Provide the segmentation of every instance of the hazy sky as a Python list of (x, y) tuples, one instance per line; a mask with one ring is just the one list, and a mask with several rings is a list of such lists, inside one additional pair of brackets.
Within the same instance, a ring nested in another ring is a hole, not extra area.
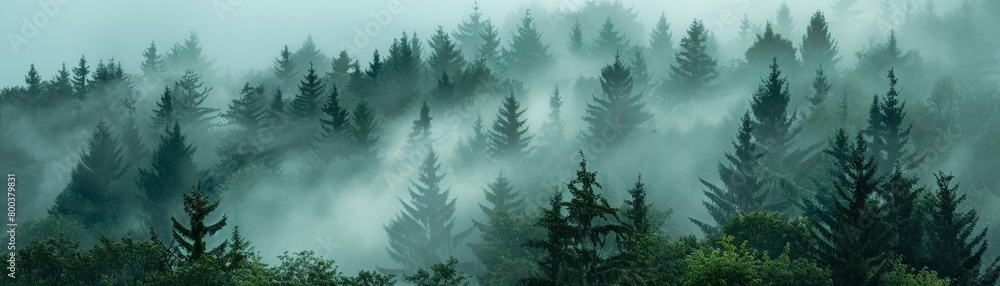
[[(62, 61), (73, 66), (82, 54), (92, 62), (113, 57), (121, 61), (127, 72), (137, 72), (142, 51), (154, 40), (163, 53), (173, 44), (184, 39), (191, 30), (199, 32), (206, 54), (215, 58), (217, 64), (223, 71), (228, 67), (236, 71), (266, 67), (272, 62), (283, 45), (288, 44), (294, 51), (310, 32), (319, 47), (330, 56), (345, 47), (354, 54), (368, 54), (375, 48), (385, 49), (389, 42), (403, 30), (415, 30), (421, 35), (429, 35), (438, 24), (450, 31), (470, 12), (473, 0), (280, 1), (208, 0), (145, 1), (100, 1), (40, 0), (36, 1), (3, 1), (0, 5), (0, 31), (4, 36), (4, 44), (0, 45), (0, 85), (21, 84), (29, 65), (35, 63), (45, 79), (52, 77)], [(699, 0), (695, 1), (622, 1), (627, 5), (634, 6), (647, 30), (661, 12), (666, 13), (677, 36), (694, 17), (700, 18), (724, 37), (732, 37), (743, 13), (759, 22), (774, 16), (774, 11), (782, 0)], [(547, 1), (513, 0), (509, 1), (480, 1), (481, 11), (488, 17), (502, 21), (518, 7), (535, 4), (551, 9), (572, 10), (581, 5), (584, 0), (559, 0)], [(789, 1), (798, 29), (802, 29), (809, 14), (817, 9), (827, 10), (835, 0), (819, 1)], [(355, 48), (358, 31), (365, 31), (367, 25), (374, 33), (370, 44)], [(892, 0), (899, 5), (922, 2), (926, 0)], [(391, 15), (388, 21), (379, 22), (379, 13)]]

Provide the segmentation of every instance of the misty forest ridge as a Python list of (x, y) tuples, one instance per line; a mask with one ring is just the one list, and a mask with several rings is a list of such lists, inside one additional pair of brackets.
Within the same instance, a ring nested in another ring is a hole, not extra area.
[[(159, 34), (106, 37), (93, 28), (94, 40), (57, 34), (69, 15), (94, 3), (42, 0), (25, 16), (16, 13), (28, 4), (1, 4), (12, 52), (1, 50), (4, 64), (0, 76), (0, 167), (9, 177), (3, 285), (999, 285), (1000, 275), (1000, 29), (1000, 0), (936, 1), (925, 0), (727, 1), (717, 12), (712, 1), (562, 1), (559, 5), (449, 1), (412, 21), (416, 3), (403, 0), (339, 6), (337, 12), (360, 15), (339, 20), (336, 32), (260, 30), (249, 42), (206, 36), (198, 31), (253, 27), (227, 24), (223, 19), (272, 19), (260, 8), (278, 5), (225, 0), (207, 1), (221, 25), (198, 24), (184, 37), (161, 43)], [(107, 51), (141, 42), (147, 48), (100, 59), (88, 54), (50, 61), (95, 41), (107, 41)], [(149, 27), (172, 28), (190, 23), (156, 21)], [(248, 54), (267, 48), (267, 64)], [(279, 42), (289, 34), (302, 35), (295, 43)], [(130, 26), (132, 15), (112, 22)], [(230, 50), (211, 54), (216, 44)]]

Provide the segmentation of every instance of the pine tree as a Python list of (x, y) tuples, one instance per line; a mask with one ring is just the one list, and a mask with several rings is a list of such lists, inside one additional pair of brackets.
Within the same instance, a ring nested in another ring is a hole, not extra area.
[(183, 194), (184, 208), (185, 213), (189, 218), (187, 227), (181, 224), (175, 217), (171, 216), (172, 230), (172, 236), (174, 240), (183, 251), (180, 255), (184, 263), (191, 263), (197, 261), (201, 258), (206, 256), (211, 257), (222, 257), (229, 241), (225, 242), (212, 249), (208, 249), (206, 238), (213, 235), (227, 225), (227, 216), (224, 214), (220, 220), (212, 224), (206, 224), (205, 220), (219, 205), (219, 201), (210, 201), (209, 197), (202, 192), (202, 185), (199, 181), (197, 185), (190, 194)]
[(529, 146), (532, 136), (527, 134), (528, 130), (526, 124), (526, 120), (523, 116), (526, 110), (520, 109), (520, 104), (512, 92), (509, 96), (505, 98), (502, 107), (498, 109), (498, 114), (490, 133), (490, 153), (496, 158), (518, 160), (526, 157), (530, 151)]
[(830, 70), (837, 71), (837, 65), (840, 59), (837, 55), (838, 53), (838, 47), (836, 41), (832, 39), (829, 31), (829, 27), (823, 12), (817, 11), (812, 16), (809, 24), (806, 29), (806, 33), (803, 37), (800, 52), (802, 56), (802, 61), (805, 68), (821, 67), (825, 67)]
[(36, 69), (34, 64), (31, 64), (28, 73), (25, 77), (26, 89), (27, 93), (23, 99), (23, 100), (31, 109), (39, 109), (44, 106), (47, 99), (44, 96), (42, 92), (43, 86), (43, 82)]
[(675, 64), (671, 66), (671, 80), (674, 86), (682, 92), (693, 93), (700, 92), (710, 85), (718, 76), (716, 69), (716, 61), (707, 52), (707, 43), (710, 35), (701, 21), (695, 19), (687, 31), (687, 35), (681, 39), (680, 46), (681, 50), (677, 52), (675, 59)]
[(265, 118), (267, 118), (270, 128), (274, 130), (282, 130), (287, 120), (286, 104), (280, 89), (276, 89), (275, 93), (271, 100), (270, 100), (265, 113)]
[(168, 69), (176, 71), (191, 69), (196, 73), (204, 75), (212, 75), (214, 62), (203, 55), (199, 38), (195, 32), (191, 31), (188, 37), (185, 39), (183, 44), (177, 43), (172, 47), (170, 52), (165, 57)]
[(507, 265), (514, 263), (528, 263), (532, 252), (522, 246), (530, 235), (530, 223), (523, 214), (527, 206), (523, 198), (502, 170), (494, 181), (488, 184), (484, 191), (488, 205), (479, 204), (487, 219), (485, 222), (473, 221), (476, 227), (482, 234), (482, 242), (468, 244), (483, 267), (477, 276), (482, 285), (495, 285), (499, 284), (510, 285), (515, 284), (524, 277), (518, 277), (518, 273), (512, 273)]
[(675, 53), (673, 35), (670, 25), (664, 13), (661, 14), (650, 35), (650, 42), (649, 47), (650, 51), (649, 58), (653, 63), (653, 71), (657, 78), (663, 78), (667, 76), (669, 71), (666, 67), (674, 66), (674, 59)]
[(739, 38), (741, 42), (748, 44), (752, 42), (753, 36), (757, 33), (756, 30), (757, 30), (753, 23), (749, 18), (747, 14), (744, 14), (744, 16), (741, 20), (738, 33), (739, 33)]
[(778, 33), (785, 35), (791, 35), (793, 32), (794, 24), (789, 7), (788, 8), (787, 2), (782, 2), (782, 3), (777, 12), (776, 21)]
[(812, 83), (812, 87), (814, 94), (812, 97), (807, 98), (813, 112), (817, 111), (821, 107), (828, 97), (829, 93), (831, 87), (827, 77), (826, 72), (822, 65), (821, 65), (815, 70), (816, 74)]
[(320, 81), (315, 69), (310, 65), (306, 75), (300, 82), (298, 86), (299, 92), (291, 103), (291, 113), (294, 119), (298, 122), (318, 122), (318, 117), (320, 100), (324, 91), (325, 87), (322, 81)]
[(168, 130), (169, 126), (170, 126), (177, 122), (177, 117), (174, 111), (174, 98), (170, 88), (169, 87), (165, 87), (160, 99), (156, 104), (157, 108), (153, 110), (154, 114), (152, 118), (151, 130), (157, 133), (161, 132), (161, 130)]
[(203, 104), (208, 97), (208, 93), (213, 89), (210, 87), (203, 87), (204, 83), (201, 76), (195, 73), (195, 69), (187, 69), (181, 79), (181, 80), (175, 83), (173, 99), (173, 111), (176, 118), (181, 124), (186, 126), (191, 125), (198, 126), (202, 126), (207, 124), (217, 116), (212, 113), (216, 113), (219, 109), (204, 107)]
[(563, 102), (558, 86), (556, 86), (553, 91), (548, 103), (549, 111), (546, 120), (540, 129), (540, 141), (539, 145), (543, 146), (547, 146), (546, 148), (557, 146), (563, 143), (565, 138), (565, 125), (561, 115), (561, 109)]
[(748, 111), (742, 118), (741, 125), (735, 141), (731, 142), (734, 148), (734, 153), (726, 152), (725, 157), (730, 165), (725, 165), (720, 162), (718, 166), (718, 173), (722, 184), (722, 188), (703, 179), (698, 180), (709, 190), (703, 191), (710, 201), (702, 201), (715, 222), (715, 226), (692, 218), (691, 221), (700, 227), (706, 234), (718, 236), (720, 227), (725, 225), (732, 219), (740, 215), (763, 210), (776, 210), (771, 206), (765, 205), (769, 192), (763, 179), (758, 176), (759, 160), (763, 154), (763, 152), (753, 138), (755, 127)]
[(765, 24), (765, 30), (763, 35), (758, 35), (754, 43), (745, 53), (745, 57), (749, 66), (755, 69), (762, 69), (776, 59), (786, 71), (794, 71), (798, 65), (796, 58), (796, 50), (791, 41), (774, 32), (770, 23)]
[[(128, 99), (122, 101), (123, 107), (129, 112), (122, 127), (122, 142), (123, 148), (128, 159), (126, 165), (130, 167), (136, 165), (144, 159), (147, 153), (146, 147), (141, 134), (139, 130), (136, 115), (135, 103), (134, 100)], [(166, 125), (160, 125), (158, 129), (165, 129)]]
[(450, 78), (448, 73), (444, 72), (437, 80), (437, 84), (434, 89), (433, 92), (434, 97), (437, 102), (448, 103), (454, 103), (457, 97), (455, 89), (455, 85)]
[(327, 73), (327, 77), (329, 81), (330, 86), (338, 86), (342, 87), (347, 86), (350, 78), (350, 71), (352, 67), (352, 58), (348, 54), (346, 50), (342, 50), (332, 62), (331, 72)]
[(409, 189), (410, 199), (409, 204), (400, 198), (400, 203), (404, 206), (404, 210), (389, 222), (384, 228), (389, 237), (389, 246), (387, 250), (392, 260), (401, 265), (404, 273), (411, 273), (420, 268), (425, 268), (437, 263), (444, 257), (449, 256), (468, 232), (460, 233), (453, 232), (456, 199), (450, 198), (450, 190), (443, 188), (440, 184), (445, 174), (441, 172), (437, 154), (431, 148), (420, 166), (420, 173), (418, 181)]
[(480, 35), (482, 39), (482, 43), (476, 50), (475, 57), (478, 59), (483, 60), (488, 67), (492, 69), (497, 69), (500, 64), (502, 59), (501, 50), (502, 50), (501, 43), (499, 36), (499, 32), (489, 19), (484, 22), (484, 29), (482, 34)]
[[(310, 67), (316, 66), (322, 69), (331, 66), (330, 62), (330, 58), (317, 48), (310, 33), (306, 38), (301, 47), (291, 55), (291, 59), (296, 63), (301, 63), (294, 75), (302, 74), (304, 68), (307, 63), (311, 65)], [(319, 73), (321, 74), (327, 71), (323, 70)]]
[(419, 40), (415, 34), (410, 38), (404, 33), (400, 39), (394, 41), (390, 48), (389, 57), (386, 61), (385, 65), (391, 72), (392, 77), (386, 81), (392, 86), (389, 92), (389, 97), (381, 102), (378, 109), (383, 112), (390, 115), (397, 115), (403, 112), (409, 104), (421, 96), (421, 82), (423, 79), (423, 71), (424, 67), (421, 58), (422, 49)]
[[(830, 173), (830, 188), (828, 192), (834, 195), (831, 205), (826, 205), (828, 212), (819, 214), (813, 220), (813, 232), (818, 245), (815, 250), (818, 261), (830, 267), (834, 285), (868, 285), (880, 280), (888, 263), (891, 234), (885, 225), (884, 210), (875, 197), (882, 181), (877, 174), (877, 166), (875, 160), (868, 156), (867, 143), (859, 132), (853, 145), (845, 140), (835, 140), (839, 146), (833, 146), (833, 150), (842, 150), (842, 153), (832, 153), (835, 164)], [(840, 137), (846, 137), (840, 129)]]
[(411, 131), (407, 137), (407, 145), (413, 150), (419, 152), (423, 152), (429, 149), (433, 144), (433, 139), (431, 133), (431, 120), (433, 119), (430, 115), (430, 111), (426, 101), (424, 101), (419, 112), (419, 118), (413, 121), (413, 123)]
[(489, 154), (490, 141), (489, 132), (484, 129), (482, 116), (478, 115), (473, 127), (473, 135), (469, 138), (467, 138), (465, 144), (463, 145), (464, 155), (464, 164), (469, 165), (476, 162), (479, 158), (487, 158)]
[(978, 213), (974, 209), (964, 212), (959, 211), (959, 206), (965, 199), (967, 195), (958, 193), (959, 184), (951, 185), (953, 176), (939, 172), (935, 174), (938, 187), (928, 231), (929, 244), (928, 248), (931, 259), (929, 267), (937, 272), (940, 276), (949, 278), (960, 285), (994, 285), (1000, 275), (1000, 258), (996, 258), (988, 265), (984, 265), (984, 255), (988, 249), (987, 228), (976, 233), (978, 218)]
[(287, 45), (285, 45), (283, 50), (280, 52), (280, 56), (275, 61), (274, 73), (280, 84), (279, 90), (286, 90), (292, 87), (297, 76), (296, 71), (296, 63), (291, 58), (291, 53), (289, 50)]
[(593, 55), (599, 58), (604, 58), (627, 50), (630, 45), (629, 41), (626, 36), (617, 30), (610, 17), (608, 17), (602, 25), (602, 27), (595, 38), (590, 50)]
[(921, 257), (923, 249), (923, 214), (918, 213), (918, 199), (924, 191), (922, 188), (916, 188), (917, 178), (905, 176), (900, 168), (893, 168), (892, 172), (885, 181), (880, 195), (884, 197), (886, 206), (885, 219), (889, 225), (890, 233), (895, 234), (893, 253), (900, 255), (903, 263), (916, 267), (924, 266), (923, 262), (925, 257)]
[(910, 54), (904, 55), (898, 45), (895, 30), (891, 30), (889, 35), (885, 43), (874, 44), (866, 49), (859, 52), (856, 55), (858, 59), (858, 70), (874, 76), (883, 74), (890, 69), (901, 66), (909, 60)]
[(601, 85), (603, 97), (593, 96), (593, 103), (588, 103), (586, 116), (582, 119), (588, 124), (584, 134), (586, 142), (593, 142), (610, 133), (622, 137), (626, 137), (632, 134), (639, 126), (649, 120), (652, 116), (646, 110), (640, 94), (633, 94), (633, 77), (631, 72), (621, 60), (620, 54), (616, 54), (613, 63), (602, 68), (601, 73)]
[(377, 49), (373, 52), (373, 60), (369, 63), (369, 67), (365, 72), (368, 77), (373, 80), (377, 79), (383, 67), (383, 63), (380, 55)]
[(86, 225), (90, 226), (112, 219), (116, 215), (111, 204), (116, 195), (109, 192), (109, 185), (124, 173), (122, 153), (116, 138), (112, 134), (107, 124), (102, 120), (97, 125), (88, 142), (88, 148), (81, 156), (80, 161), (71, 173), (70, 181), (66, 188), (57, 196), (55, 205), (51, 211), (53, 214), (68, 215), (77, 217)]
[(233, 227), (231, 236), (227, 243), (228, 248), (226, 249), (222, 259), (225, 264), (225, 269), (232, 271), (242, 269), (246, 269), (250, 268), (253, 261), (256, 257), (253, 246), (251, 244), (242, 234), (238, 225)]
[(151, 42), (150, 46), (142, 53), (143, 57), (143, 61), (140, 65), (140, 69), (143, 73), (143, 79), (148, 82), (151, 83), (155, 82), (161, 79), (166, 71), (166, 63), (162, 56), (158, 54), (155, 42)]
[(845, 91), (842, 96), (840, 105), (838, 109), (838, 116), (841, 120), (843, 122), (847, 120), (849, 115), (848, 95), (847, 95), (846, 91)]
[(255, 161), (266, 148), (261, 141), (261, 134), (266, 123), (265, 119), (266, 105), (265, 91), (263, 86), (252, 87), (246, 82), (240, 93), (241, 97), (233, 100), (230, 104), (227, 113), (221, 116), (227, 120), (231, 131), (222, 139), (222, 144), (217, 151), (221, 159), (221, 164), (220, 168), (224, 174), (232, 174), (250, 163)]
[(363, 101), (358, 103), (352, 113), (352, 118), (353, 124), (350, 133), (353, 146), (356, 153), (368, 157), (374, 157), (375, 153), (375, 144), (378, 142), (379, 136), (375, 134), (378, 126), (375, 116), (375, 111), (369, 107), (367, 103)]
[(773, 59), (770, 68), (770, 75), (762, 81), (753, 95), (751, 102), (751, 108), (754, 121), (754, 136), (757, 142), (769, 153), (768, 157), (774, 159), (780, 158), (789, 146), (794, 133), (791, 126), (796, 115), (789, 115), (787, 110), (790, 96), (787, 78), (783, 78), (776, 59)]
[(458, 45), (459, 51), (464, 52), (465, 57), (471, 58), (476, 55), (476, 52), (486, 43), (486, 39), (482, 35), (489, 32), (486, 26), (489, 21), (488, 19), (484, 20), (482, 18), (483, 14), (479, 12), (478, 2), (474, 2), (473, 11), (468, 18), (458, 25), (457, 31), (452, 34)]
[(513, 35), (512, 40), (509, 45), (509, 49), (504, 53), (509, 75), (514, 75), (521, 79), (528, 78), (539, 73), (543, 68), (547, 67), (553, 57), (549, 52), (549, 45), (542, 43), (541, 34), (537, 29), (534, 19), (529, 10), (521, 20), (517, 33)]
[(87, 97), (89, 93), (89, 84), (88, 79), (89, 71), (89, 67), (86, 62), (85, 57), (81, 56), (81, 58), (77, 67), (73, 68), (73, 72), (74, 76), (72, 81), (74, 90), (76, 96), (79, 101), (84, 101)]
[(876, 95), (870, 109), (868, 121), (869, 125), (866, 131), (869, 135), (872, 152), (876, 157), (880, 166), (884, 168), (883, 172), (888, 172), (892, 166), (898, 164), (905, 170), (912, 170), (923, 161), (923, 158), (908, 148), (909, 136), (912, 124), (903, 126), (906, 114), (905, 109), (905, 101), (899, 99), (899, 93), (896, 89), (897, 80), (893, 69), (890, 69), (888, 77), (890, 85), (889, 91), (880, 100)]
[(466, 63), (462, 55), (462, 51), (452, 42), (448, 34), (445, 33), (442, 26), (438, 26), (435, 33), (428, 42), (429, 45), (433, 52), (427, 61), (433, 75), (438, 75), (447, 72), (447, 73), (456, 74), (464, 68)]
[(633, 79), (633, 89), (637, 91), (637, 94), (644, 94), (649, 91), (652, 84), (651, 78), (647, 64), (646, 58), (644, 57), (640, 48), (636, 48), (632, 57), (630, 69), (632, 71)]
[(164, 134), (160, 136), (160, 141), (152, 155), (150, 168), (140, 168), (137, 185), (143, 192), (145, 212), (148, 216), (146, 220), (146, 225), (153, 229), (162, 236), (171, 227), (165, 215), (172, 213), (182, 196), (184, 190), (195, 185), (199, 178), (199, 173), (193, 160), (195, 148), (186, 143), (186, 136), (182, 133), (179, 125), (175, 123), (172, 129), (166, 129)]
[(583, 35), (581, 26), (579, 20), (577, 20), (574, 25), (570, 33), (570, 42), (568, 47), (570, 54), (575, 56), (582, 57), (586, 56), (588, 51), (586, 44), (583, 41)]
[(71, 78), (71, 74), (67, 68), (65, 63), (63, 63), (61, 68), (53, 79), (49, 81), (49, 85), (46, 88), (47, 100), (49, 104), (56, 105), (61, 105), (75, 102), (76, 97), (73, 88)]
[(575, 242), (570, 236), (572, 230), (569, 225), (569, 219), (564, 213), (564, 200), (563, 193), (557, 190), (549, 200), (548, 208), (542, 208), (535, 225), (547, 231), (545, 239), (531, 239), (527, 241), (526, 246), (541, 250), (544, 254), (534, 262), (541, 271), (540, 277), (530, 277), (525, 279), (522, 284), (527, 285), (574, 285), (570, 281), (574, 277), (570, 270), (570, 265), (573, 261), (573, 254), (566, 250)]
[(339, 93), (337, 88), (334, 84), (331, 89), (331, 93), (326, 104), (322, 108), (324, 115), (320, 120), (320, 124), (323, 131), (319, 138), (327, 153), (336, 156), (347, 155), (350, 141), (349, 135), (350, 129), (350, 118), (348, 110), (340, 105)]

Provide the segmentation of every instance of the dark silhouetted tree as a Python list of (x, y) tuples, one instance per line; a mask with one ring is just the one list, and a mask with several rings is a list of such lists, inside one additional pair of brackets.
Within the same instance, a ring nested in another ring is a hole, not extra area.
[(180, 124), (190, 128), (200, 129), (210, 123), (217, 115), (213, 115), (219, 110), (203, 106), (204, 102), (208, 97), (208, 93), (213, 89), (210, 87), (203, 87), (204, 83), (201, 76), (195, 73), (195, 69), (187, 69), (182, 77), (180, 81), (176, 82), (173, 92), (173, 113)]
[(1000, 266), (997, 265), (1000, 258), (996, 258), (984, 266), (984, 255), (989, 247), (986, 239), (987, 229), (976, 232), (978, 219), (978, 214), (975, 209), (964, 212), (959, 210), (959, 206), (965, 199), (967, 195), (958, 193), (959, 184), (951, 185), (952, 176), (939, 172), (935, 174), (937, 181), (937, 190), (930, 222), (927, 232), (929, 240), (928, 250), (931, 259), (929, 267), (937, 272), (940, 276), (951, 278), (953, 282), (963, 285), (994, 285), (1000, 275)]
[(146, 82), (153, 83), (159, 80), (163, 77), (167, 70), (166, 64), (164, 59), (158, 52), (155, 42), (151, 42), (150, 46), (142, 53), (143, 61), (140, 65), (140, 69), (143, 74), (143, 78)]
[(240, 93), (240, 98), (232, 100), (226, 113), (221, 116), (228, 121), (229, 132), (225, 136), (217, 151), (221, 159), (220, 169), (225, 174), (231, 174), (251, 163), (259, 161), (263, 152), (269, 148), (263, 141), (263, 131), (267, 123), (265, 119), (267, 103), (263, 86), (252, 87), (246, 82)]
[(147, 225), (162, 236), (171, 228), (167, 216), (179, 205), (184, 190), (193, 186), (197, 183), (200, 176), (193, 159), (196, 148), (186, 143), (186, 136), (182, 133), (179, 125), (175, 123), (171, 129), (166, 129), (152, 155), (150, 168), (140, 168), (137, 185), (142, 191), (147, 216), (146, 221)]
[(640, 94), (633, 94), (633, 76), (628, 67), (622, 62), (620, 54), (616, 54), (613, 63), (602, 68), (600, 80), (603, 96), (593, 96), (593, 103), (588, 103), (586, 116), (582, 119), (588, 124), (584, 133), (586, 142), (592, 142), (596, 140), (608, 140), (601, 138), (610, 132), (618, 136), (615, 138), (626, 137), (632, 134), (638, 126), (649, 120), (652, 116), (646, 110)]
[(827, 77), (826, 72), (821, 64), (815, 71), (815, 76), (812, 82), (813, 96), (808, 98), (807, 98), (810, 105), (810, 109), (814, 112), (818, 110), (828, 98), (831, 86)]
[(342, 50), (332, 62), (331, 71), (327, 75), (330, 86), (338, 86), (343, 87), (347, 86), (350, 78), (350, 73), (352, 66), (352, 58), (348, 54), (346, 50)]
[(294, 84), (297, 77), (296, 70), (296, 63), (292, 60), (290, 52), (287, 45), (285, 45), (279, 56), (275, 61), (274, 73), (277, 78), (280, 85), (279, 90), (285, 90), (290, 89)]
[(89, 83), (88, 76), (90, 71), (86, 61), (85, 57), (81, 56), (78, 66), (72, 69), (74, 74), (72, 82), (73, 84), (75, 94), (78, 100), (82, 101), (86, 99), (89, 93)]
[(563, 102), (558, 86), (556, 86), (548, 102), (549, 112), (544, 123), (539, 130), (539, 145), (548, 148), (561, 145), (565, 139), (565, 124), (562, 119), (561, 110)]
[(751, 108), (754, 124), (754, 136), (759, 145), (767, 151), (767, 157), (774, 159), (782, 158), (784, 152), (789, 146), (795, 131), (793, 130), (791, 125), (795, 118), (795, 114), (789, 115), (787, 110), (790, 99), (789, 86), (786, 78), (782, 77), (782, 73), (778, 66), (777, 59), (772, 59), (769, 76), (761, 81), (751, 100)]
[(167, 130), (172, 125), (177, 122), (177, 118), (174, 112), (174, 98), (170, 88), (169, 87), (165, 87), (160, 99), (156, 104), (157, 108), (153, 110), (151, 129), (156, 133), (162, 132), (162, 130)]
[(87, 149), (81, 156), (80, 161), (70, 174), (70, 181), (66, 188), (57, 196), (55, 205), (50, 212), (54, 214), (67, 215), (78, 217), (85, 225), (92, 225), (106, 221), (115, 217), (115, 207), (112, 202), (117, 195), (110, 192), (109, 185), (122, 175), (124, 165), (121, 149), (112, 134), (108, 126), (104, 121), (100, 121), (91, 135)]
[(491, 69), (498, 69), (500, 64), (502, 63), (502, 51), (501, 42), (499, 36), (499, 32), (489, 19), (484, 22), (484, 29), (482, 34), (480, 35), (482, 39), (482, 44), (476, 49), (475, 58), (479, 59), (484, 61), (485, 65)]
[(829, 26), (824, 15), (821, 11), (816, 11), (811, 18), (809, 24), (806, 28), (806, 34), (803, 36), (800, 50), (803, 66), (807, 69), (825, 67), (829, 70), (836, 72), (840, 58), (838, 56), (838, 47), (836, 41), (832, 37), (829, 31)]
[(610, 17), (608, 17), (603, 23), (601, 28), (595, 38), (590, 50), (591, 54), (598, 58), (604, 58), (627, 50), (630, 45), (629, 41), (626, 36), (616, 29), (615, 26)]
[(427, 61), (432, 75), (439, 75), (446, 72), (452, 74), (456, 74), (463, 69), (466, 63), (462, 55), (462, 51), (453, 43), (448, 34), (444, 31), (442, 26), (438, 26), (435, 33), (428, 42), (431, 51), (431, 55)]
[(298, 87), (299, 91), (291, 104), (291, 113), (296, 121), (300, 122), (318, 122), (319, 114), (320, 110), (319, 106), (321, 98), (325, 89), (324, 83), (320, 81), (314, 68), (310, 66), (305, 77), (300, 82)]
[(184, 207), (184, 211), (188, 218), (188, 226), (186, 227), (178, 221), (175, 217), (171, 216), (172, 230), (172, 237), (182, 251), (180, 254), (183, 262), (189, 263), (197, 261), (204, 256), (215, 257), (223, 257), (228, 241), (222, 243), (216, 247), (211, 249), (208, 248), (206, 239), (222, 229), (227, 223), (227, 216), (223, 215), (221, 219), (215, 223), (209, 224), (205, 221), (211, 213), (215, 211), (219, 204), (218, 200), (212, 202), (209, 197), (202, 192), (202, 186), (200, 181), (190, 194), (183, 194)]
[(896, 88), (897, 80), (894, 69), (890, 69), (888, 77), (890, 85), (889, 91), (879, 100), (877, 95), (873, 100), (869, 114), (867, 133), (871, 147), (871, 152), (876, 158), (882, 172), (890, 172), (892, 167), (898, 164), (906, 171), (915, 169), (924, 159), (909, 148), (909, 135), (913, 124), (903, 125), (906, 116), (905, 101), (899, 98), (899, 93)]
[(505, 54), (508, 75), (513, 75), (520, 79), (524, 79), (540, 73), (543, 68), (547, 67), (551, 60), (551, 55), (549, 52), (549, 45), (542, 42), (541, 34), (537, 29), (535, 22), (529, 10), (525, 12), (525, 16), (521, 19), (521, 23), (517, 29), (517, 33), (512, 35), (512, 39)]
[(494, 181), (490, 183), (484, 191), (486, 196), (487, 205), (479, 204), (487, 218), (486, 222), (473, 221), (478, 230), (482, 233), (482, 242), (468, 244), (484, 269), (476, 275), (481, 284), (488, 285), (502, 284), (507, 285), (515, 284), (521, 279), (526, 278), (529, 271), (525, 271), (524, 265), (531, 263), (532, 251), (522, 246), (534, 233), (527, 216), (523, 215), (527, 206), (522, 196), (514, 188), (512, 183), (505, 173), (501, 171)]
[(336, 86), (332, 86), (331, 91), (326, 104), (322, 108), (323, 115), (320, 119), (320, 124), (322, 131), (319, 138), (321, 149), (326, 154), (337, 156), (349, 155), (350, 141), (350, 118), (348, 110), (340, 106), (340, 97)]
[(209, 75), (213, 74), (213, 61), (206, 57), (203, 53), (198, 35), (192, 30), (183, 43), (175, 43), (170, 52), (166, 55), (165, 59), (168, 68), (175, 72), (183, 70), (192, 69), (194, 73), (205, 75)]
[(588, 51), (587, 45), (583, 42), (583, 34), (581, 26), (579, 20), (577, 20), (574, 25), (570, 33), (569, 40), (568, 49), (571, 55), (582, 57), (586, 56)]
[(413, 123), (410, 134), (407, 137), (407, 145), (414, 151), (424, 153), (433, 145), (433, 138), (431, 132), (431, 120), (434, 118), (430, 116), (430, 111), (426, 101), (424, 101), (419, 112), (419, 118), (413, 121)]
[(758, 34), (754, 43), (745, 53), (745, 57), (749, 65), (756, 70), (753, 71), (761, 70), (773, 62), (771, 61), (776, 58), (779, 64), (787, 71), (794, 71), (798, 65), (796, 58), (796, 50), (791, 41), (778, 34), (773, 31), (770, 23), (766, 23), (763, 36)]
[(380, 137), (375, 133), (378, 126), (375, 111), (366, 102), (362, 101), (356, 105), (352, 113), (351, 141), (355, 152), (367, 157), (371, 157), (375, 156), (375, 146)]
[(680, 48), (675, 57), (675, 64), (671, 66), (671, 74), (670, 79), (674, 86), (681, 92), (695, 93), (701, 91), (710, 85), (718, 76), (716, 69), (717, 61), (708, 54), (707, 45), (709, 38), (709, 33), (702, 22), (698, 20), (694, 20), (688, 29), (685, 37), (681, 39)]
[(497, 117), (490, 132), (490, 153), (496, 158), (517, 160), (526, 157), (530, 151), (529, 146), (531, 140), (533, 136), (528, 135), (528, 128), (524, 116), (525, 110), (520, 109), (520, 104), (512, 92), (510, 95), (505, 98), (502, 107), (499, 108)]

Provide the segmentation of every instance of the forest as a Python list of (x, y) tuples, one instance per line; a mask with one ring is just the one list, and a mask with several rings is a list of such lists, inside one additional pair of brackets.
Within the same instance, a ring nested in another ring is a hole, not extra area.
[[(79, 52), (68, 35), (56, 49), (71, 58), (33, 57), (47, 31), (53, 36), (61, 17), (88, 3), (56, 4), (51, 24), (40, 24), (28, 14), (23, 25), (39, 25), (38, 36), (21, 37), (20, 23), (9, 36), (13, 54), (1, 49), (2, 69), (18, 76), (13, 80), (0, 75), (0, 167), (8, 176), (8, 217), (3, 285), (1000, 285), (1000, 50), (1000, 0), (663, 1), (610, 0), (516, 1), (506, 4), (451, 0), (412, 23), (402, 16), (417, 2), (390, 0), (371, 12), (346, 4), (334, 8), (372, 18), (343, 27), (389, 39), (341, 48), (323, 29), (282, 31), (299, 40), (278, 43), (265, 31), (256, 35), (266, 46), (200, 35), (212, 25), (157, 24), (187, 27), (185, 35), (167, 43), (134, 36), (100, 36), (88, 41), (140, 43), (147, 48), (100, 58)], [(218, 0), (205, 13), (266, 19), (273, 16), (245, 13), (258, 3)], [(725, 10), (694, 12), (717, 1)], [(244, 58), (251, 51), (266, 50), (260, 59)], [(244, 46), (227, 52), (211, 46)], [(17, 21), (22, 15), (0, 12)], [(219, 59), (239, 59), (235, 66)]]

